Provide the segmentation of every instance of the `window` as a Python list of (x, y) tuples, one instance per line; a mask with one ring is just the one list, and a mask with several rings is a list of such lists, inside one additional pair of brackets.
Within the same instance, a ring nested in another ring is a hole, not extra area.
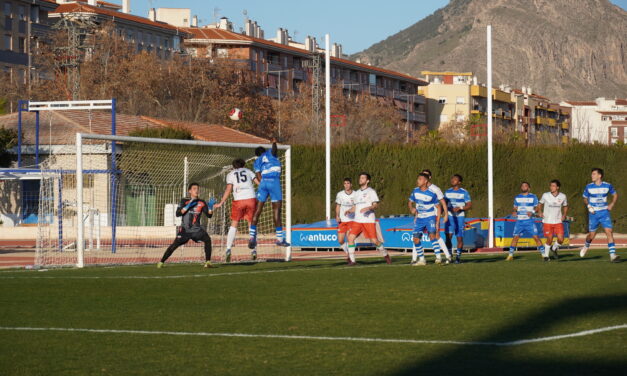
[(224, 58), (228, 57), (228, 49), (226, 48), (217, 48), (217, 56), (221, 58)]
[(443, 123), (448, 122), (448, 115), (444, 114), (441, 114), (440, 117), (440, 123)]
[[(63, 188), (70, 189), (76, 189), (76, 174), (62, 174), (62, 182)], [(94, 185), (94, 174), (84, 174), (83, 179), (83, 188), (92, 188)]]
[(4, 39), (3, 48), (5, 50), (11, 50), (12, 48), (12, 39), (11, 35), (4, 35)]
[(23, 6), (19, 6), (18, 9), (18, 18), (20, 21), (24, 21), (26, 20), (25, 7)]
[(164, 41), (164, 46), (167, 50), (170, 46), (169, 39), (167, 38), (165, 38)]
[(377, 81), (376, 79), (376, 75), (374, 74), (369, 74), (369, 84), (372, 85), (376, 85)]
[(30, 16), (31, 22), (35, 23), (39, 23), (39, 6), (33, 5), (32, 5), (30, 9)]
[(616, 127), (612, 127), (610, 128), (611, 132), (611, 137), (618, 137), (618, 128)]
[(7, 2), (4, 5), (5, 25), (4, 30), (11, 31), (13, 27), (12, 18), (12, 8), (11, 3)]
[(143, 44), (143, 36), (141, 31), (138, 31), (137, 34), (137, 40), (138, 44)]
[(465, 104), (465, 97), (460, 97), (459, 95), (456, 99), (456, 104)]
[(133, 34), (132, 30), (128, 30), (127, 33), (127, 41), (132, 41), (133, 39)]
[(446, 104), (447, 102), (447, 98), (445, 97), (439, 97), (438, 102), (440, 104)]
[(18, 39), (18, 52), (21, 53), (25, 53), (25, 38), (21, 37), (19, 38)]

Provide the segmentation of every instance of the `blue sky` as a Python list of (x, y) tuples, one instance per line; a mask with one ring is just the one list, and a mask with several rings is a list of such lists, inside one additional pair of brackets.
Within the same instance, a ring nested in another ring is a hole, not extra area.
[[(385, 1), (375, 0), (320, 0), (309, 2), (316, 7), (308, 10), (305, 1), (283, 0), (211, 0), (131, 0), (131, 13), (146, 17), (150, 7), (191, 8), (193, 14), (198, 15), (200, 24), (213, 23), (215, 8), (219, 17), (226, 16), (233, 22), (237, 31), (243, 24), (244, 16), (242, 11), (247, 10), (248, 17), (256, 21), (264, 29), (266, 38), (273, 37), (279, 27), (287, 28), (291, 36), (300, 41), (307, 35), (317, 37), (320, 44), (323, 44), (323, 35), (327, 32), (331, 34), (332, 42), (342, 43), (344, 53), (355, 53), (413, 24), (447, 4), (449, 0), (389, 0)], [(610, 0), (616, 4), (627, 10), (627, 0)], [(113, 0), (120, 4), (121, 0)]]

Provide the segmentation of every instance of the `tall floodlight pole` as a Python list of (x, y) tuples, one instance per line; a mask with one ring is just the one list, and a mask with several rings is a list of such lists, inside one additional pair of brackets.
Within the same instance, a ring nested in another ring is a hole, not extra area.
[(325, 197), (326, 199), (326, 209), (325, 213), (327, 222), (331, 221), (331, 133), (330, 129), (331, 123), (331, 95), (330, 62), (330, 35), (326, 33), (325, 38), (325, 142), (326, 164), (325, 168), (326, 176), (326, 185), (325, 189), (326, 193)]
[(488, 160), (488, 207), (489, 227), (488, 240), (489, 238), (488, 248), (494, 248), (494, 207), (493, 184), (493, 128), (492, 109), (493, 105), (492, 90), (492, 29), (490, 24), (487, 27), (487, 108), (487, 138)]

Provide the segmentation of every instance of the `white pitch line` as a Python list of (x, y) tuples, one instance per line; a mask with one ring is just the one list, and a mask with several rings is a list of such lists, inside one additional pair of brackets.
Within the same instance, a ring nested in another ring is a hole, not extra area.
[(341, 337), (319, 336), (295, 335), (265, 334), (229, 333), (195, 332), (157, 331), (113, 329), (60, 328), (16, 327), (0, 327), (0, 330), (9, 331), (44, 331), (67, 332), (122, 334), (159, 335), (186, 336), (217, 337), (246, 338), (285, 339), (298, 340), (340, 341), (359, 342), (392, 343), (405, 344), (448, 344), (468, 346), (519, 346), (525, 344), (558, 340), (568, 338), (592, 335), (598, 333), (622, 329), (627, 329), (627, 324), (618, 325), (577, 332), (568, 334), (503, 342), (462, 341), (454, 340), (429, 340), (407, 339), (372, 338), (364, 337)]
[(244, 275), (251, 274), (259, 274), (304, 271), (333, 270), (343, 270), (347, 269), (356, 270), (377, 267), (388, 267), (410, 266), (409, 264), (397, 264), (395, 265), (371, 265), (355, 266), (351, 267), (347, 266), (341, 267), (334, 266), (314, 267), (308, 267), (284, 269), (277, 269), (250, 271), (214, 273), (198, 274), (167, 275), (163, 276), (126, 276), (122, 275), (118, 276), (34, 276), (4, 276), (0, 275), (0, 279), (169, 279), (192, 278), (217, 277), (222, 276)]

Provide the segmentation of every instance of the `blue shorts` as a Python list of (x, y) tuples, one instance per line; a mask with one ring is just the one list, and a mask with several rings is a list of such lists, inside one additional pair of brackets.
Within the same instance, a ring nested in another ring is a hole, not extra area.
[(436, 234), (436, 217), (431, 217), (429, 218), (415, 218), (415, 225), (413, 235), (413, 237), (421, 239), (422, 235), (425, 230), (430, 234)]
[(538, 236), (539, 234), (537, 229), (535, 225), (535, 221), (532, 219), (528, 219), (526, 220), (517, 220), (514, 225), (513, 236), (522, 236), (526, 233), (530, 236)]
[(272, 202), (282, 201), (282, 194), (281, 183), (280, 179), (272, 178), (262, 178), (262, 179), (258, 188), (256, 197), (258, 201), (263, 202), (267, 201), (268, 196), (270, 196)]
[(611, 218), (609, 210), (602, 210), (589, 215), (589, 224), (588, 228), (589, 232), (593, 232), (597, 230), (599, 226), (601, 226), (606, 229), (612, 229), (613, 227)]
[(448, 215), (448, 222), (445, 223), (445, 229), (447, 234), (453, 234), (457, 237), (463, 237), (464, 227), (465, 229), (465, 216), (456, 216)]

